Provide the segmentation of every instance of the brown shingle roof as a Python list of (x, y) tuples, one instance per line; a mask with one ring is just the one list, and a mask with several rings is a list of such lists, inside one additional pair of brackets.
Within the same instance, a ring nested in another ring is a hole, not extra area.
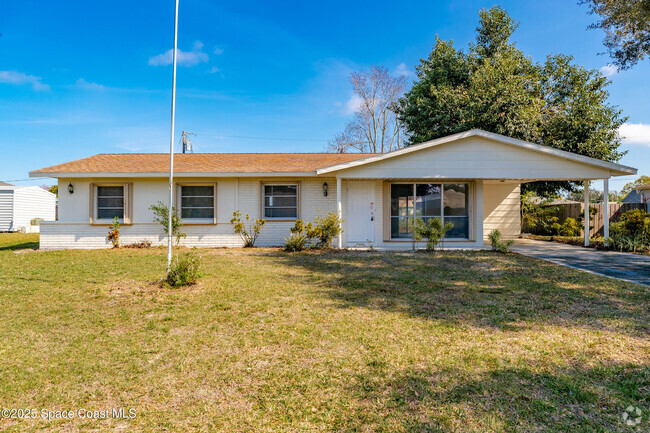
[[(174, 154), (174, 173), (271, 173), (312, 172), (317, 169), (368, 157), (375, 154), (335, 153), (198, 153), (194, 154)], [(32, 171), (31, 174), (61, 173), (167, 173), (169, 169), (169, 154), (135, 154), (100, 154)]]

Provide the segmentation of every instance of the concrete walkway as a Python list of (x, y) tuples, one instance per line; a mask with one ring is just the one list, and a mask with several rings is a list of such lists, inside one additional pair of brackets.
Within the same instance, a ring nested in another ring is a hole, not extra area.
[(604, 251), (553, 242), (524, 239), (517, 239), (511, 249), (515, 252), (565, 266), (643, 285), (650, 286), (650, 256), (608, 251)]

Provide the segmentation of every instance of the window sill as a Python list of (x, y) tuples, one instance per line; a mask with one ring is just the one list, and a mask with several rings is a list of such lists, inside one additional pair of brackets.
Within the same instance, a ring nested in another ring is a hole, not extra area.
[[(107, 222), (101, 221), (96, 221), (89, 224), (92, 226), (111, 226), (113, 225), (113, 221), (105, 221)], [(120, 223), (119, 221), (120, 226), (130, 226), (134, 224), (130, 222), (129, 223), (121, 222)]]
[(212, 220), (196, 221), (189, 220), (184, 220), (183, 219), (182, 224), (186, 226), (193, 225), (191, 226), (208, 225), (217, 225), (217, 223)]

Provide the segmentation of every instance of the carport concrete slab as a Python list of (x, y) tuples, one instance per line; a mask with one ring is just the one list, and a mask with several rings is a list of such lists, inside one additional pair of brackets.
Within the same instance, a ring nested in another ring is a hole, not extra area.
[(593, 273), (640, 284), (650, 286), (650, 256), (599, 250), (581, 247), (554, 242), (525, 239), (518, 239), (512, 247), (512, 251), (528, 256), (548, 261), (557, 264)]

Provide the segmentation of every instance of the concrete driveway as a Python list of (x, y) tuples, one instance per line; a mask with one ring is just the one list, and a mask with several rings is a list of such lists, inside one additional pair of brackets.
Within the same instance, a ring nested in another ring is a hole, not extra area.
[(650, 256), (599, 250), (552, 242), (523, 239), (517, 239), (511, 249), (515, 252), (528, 256), (548, 261), (557, 264), (577, 269), (644, 285), (650, 286)]

